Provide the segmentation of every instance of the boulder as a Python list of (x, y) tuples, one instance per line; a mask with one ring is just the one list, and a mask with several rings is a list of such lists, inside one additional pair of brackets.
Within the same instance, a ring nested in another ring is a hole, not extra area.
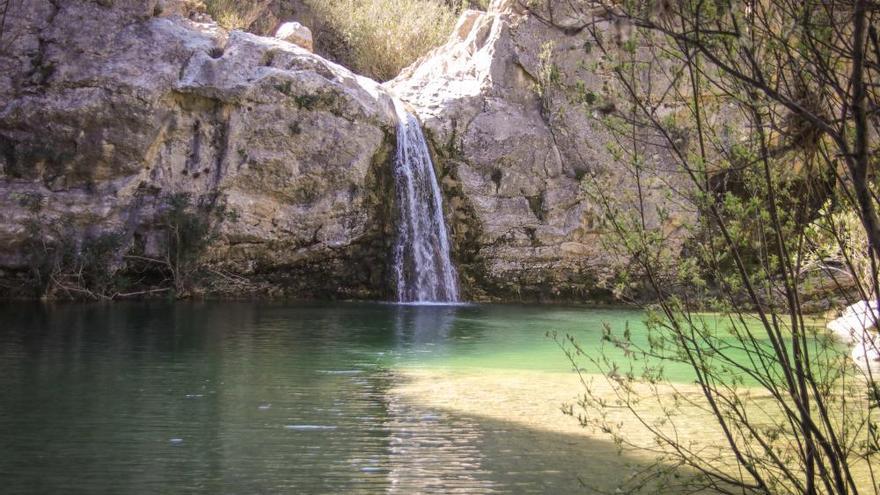
[(871, 301), (860, 301), (845, 308), (841, 316), (829, 322), (826, 326), (836, 338), (845, 343), (854, 344), (865, 340), (865, 336), (870, 334), (870, 330), (877, 328), (880, 317), (880, 311), (876, 300)]
[(880, 371), (880, 335), (877, 335), (876, 330), (880, 321), (880, 307), (877, 300), (859, 301), (849, 306), (843, 310), (841, 316), (828, 323), (827, 327), (837, 339), (852, 346), (851, 357), (855, 365), (872, 380), (877, 380), (877, 375)]
[(275, 34), (275, 38), (295, 44), (311, 52), (314, 51), (312, 32), (308, 27), (304, 26), (298, 22), (284, 22), (277, 30)]
[(872, 332), (865, 332), (862, 337), (855, 344), (852, 351), (851, 356), (857, 367), (873, 381), (880, 381), (880, 350), (880, 335), (877, 335)]

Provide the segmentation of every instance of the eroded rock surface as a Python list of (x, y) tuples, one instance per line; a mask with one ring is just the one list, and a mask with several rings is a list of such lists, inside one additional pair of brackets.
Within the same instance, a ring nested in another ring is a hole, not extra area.
[(155, 224), (171, 197), (189, 197), (205, 216), (209, 210), (221, 211), (206, 257), (211, 270), (238, 281), (241, 276), (259, 286), (282, 287), (293, 296), (384, 297), (389, 232), (389, 161), (393, 154), (394, 118), (392, 101), (381, 87), (290, 43), (240, 32), (226, 33), (210, 23), (195, 23), (178, 15), (178, 5), (170, 1), (117, 0), (111, 3), (80, 0), (34, 0), (13, 3), (0, 62), (0, 212), (0, 294), (15, 296), (34, 268), (29, 246), (35, 235), (87, 237), (97, 232), (118, 232), (123, 238), (116, 264), (125, 264), (125, 253), (159, 258), (169, 233)]
[[(609, 78), (591, 71), (592, 52), (586, 33), (548, 24), (509, 1), (495, 1), (488, 12), (466, 11), (449, 41), (383, 87), (286, 41), (219, 29), (215, 24), (187, 19), (185, 2), (178, 0), (35, 0), (14, 3), (0, 49), (0, 238), (0, 296), (20, 296), (24, 281), (43, 271), (33, 256), (44, 242), (64, 240), (77, 251), (85, 240), (109, 232), (119, 234), (112, 270), (140, 260), (162, 260), (174, 238), (165, 219), (175, 200), (186, 197), (197, 214), (211, 219), (211, 242), (200, 258), (214, 278), (199, 290), (228, 295), (245, 295), (248, 291), (306, 297), (388, 298), (394, 193), (391, 176), (395, 126), (391, 93), (401, 96), (423, 121), (437, 164), (464, 300), (577, 299), (607, 297), (603, 283), (619, 266), (598, 242), (602, 226), (598, 208), (582, 194), (581, 179), (587, 173), (602, 177), (611, 189), (627, 194), (635, 189), (630, 176), (615, 167), (606, 146), (610, 138), (592, 116), (604, 110), (588, 95), (598, 93)], [(659, 204), (674, 177), (642, 177), (645, 200)], [(675, 211), (662, 226), (673, 236), (688, 214)], [(550, 53), (555, 73), (553, 85), (543, 84)]]

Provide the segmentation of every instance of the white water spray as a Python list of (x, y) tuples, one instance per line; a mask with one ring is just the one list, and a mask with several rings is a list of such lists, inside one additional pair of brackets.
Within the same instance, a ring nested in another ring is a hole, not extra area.
[(458, 302), (457, 278), (455, 269), (451, 262), (448, 237), (443, 215), (442, 198), (427, 145), (418, 120), (403, 108), (400, 102), (394, 101), (398, 120), (396, 159), (394, 165), (394, 176), (398, 208), (397, 231), (393, 255), (393, 264), (396, 277), (398, 302)]

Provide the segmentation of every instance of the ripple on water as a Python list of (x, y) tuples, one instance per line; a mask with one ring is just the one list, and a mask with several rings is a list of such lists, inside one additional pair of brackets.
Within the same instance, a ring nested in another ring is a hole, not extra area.
[(338, 426), (332, 425), (318, 425), (302, 424), (297, 425), (285, 425), (284, 429), (299, 431), (319, 431), (336, 430)]

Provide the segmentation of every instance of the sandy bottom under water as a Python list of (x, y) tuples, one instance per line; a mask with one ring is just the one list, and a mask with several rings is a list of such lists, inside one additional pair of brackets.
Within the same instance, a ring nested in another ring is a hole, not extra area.
[[(618, 447), (608, 435), (593, 428), (581, 426), (577, 418), (562, 413), (563, 404), (573, 404), (575, 413), (584, 412), (577, 405), (578, 396), (583, 394), (584, 387), (575, 373), (489, 369), (463, 371), (411, 368), (400, 371), (405, 379), (391, 392), (403, 400), (451, 414), (473, 418), (485, 426), (483, 441), (498, 449), (520, 454), (505, 458), (507, 465), (493, 467), (525, 475), (572, 473), (570, 488), (590, 492), (597, 490), (615, 492), (618, 488), (632, 486), (625, 481), (656, 462), (657, 455), (645, 449)], [(675, 435), (692, 449), (705, 451), (707, 456), (716, 455), (726, 444), (721, 430), (712, 415), (696, 406), (684, 406), (674, 414)], [(668, 404), (675, 392), (700, 404), (702, 395), (695, 383), (659, 388), (659, 400), (643, 400), (638, 407), (644, 418), (658, 420), (663, 417), (661, 402)], [(609, 418), (620, 425), (627, 439), (638, 445), (651, 448), (654, 444), (654, 435), (628, 411), (609, 411)], [(747, 392), (755, 418), (773, 403), (767, 392), (750, 388)], [(594, 393), (613, 403), (615, 396), (603, 376), (584, 375)], [(870, 487), (868, 468), (863, 462), (855, 467), (860, 487)], [(636, 387), (642, 394), (650, 394), (650, 388)], [(671, 432), (672, 425), (665, 424), (665, 431)], [(534, 466), (542, 466), (543, 470), (535, 471)]]

